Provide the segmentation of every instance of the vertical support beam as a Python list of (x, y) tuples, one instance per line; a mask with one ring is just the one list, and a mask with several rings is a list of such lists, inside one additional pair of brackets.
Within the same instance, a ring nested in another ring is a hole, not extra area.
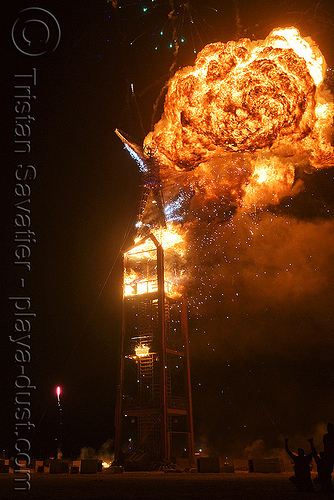
[(124, 289), (124, 283), (125, 261), (126, 257), (124, 254), (122, 262), (123, 266), (122, 281), (122, 334), (121, 338), (120, 359), (120, 367), (118, 375), (117, 396), (115, 412), (115, 459), (119, 464), (122, 460), (122, 436), (123, 402), (123, 395), (124, 373), (124, 349), (125, 327), (125, 312)]
[(159, 307), (160, 340), (161, 378), (161, 399), (160, 403), (161, 421), (161, 460), (168, 460), (168, 429), (167, 406), (167, 364), (165, 330), (166, 326), (165, 315), (165, 304), (164, 269), (164, 252), (162, 246), (159, 244), (157, 248), (157, 261), (158, 285)]
[(188, 451), (189, 465), (193, 465), (195, 463), (194, 444), (193, 412), (192, 407), (191, 379), (190, 368), (189, 349), (188, 326), (187, 301), (186, 295), (183, 295), (182, 299), (181, 320), (181, 326), (184, 338), (185, 345), (186, 361), (186, 376), (185, 384), (187, 393), (188, 401), (188, 413), (187, 417), (188, 421), (188, 427), (189, 431), (188, 436)]

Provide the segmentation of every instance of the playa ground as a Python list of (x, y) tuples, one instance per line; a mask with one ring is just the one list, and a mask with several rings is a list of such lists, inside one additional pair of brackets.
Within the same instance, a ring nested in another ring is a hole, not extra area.
[(125, 472), (121, 474), (111, 474), (106, 471), (96, 474), (31, 474), (31, 488), (29, 492), (19, 491), (14, 492), (14, 488), (21, 485), (13, 480), (17, 475), (9, 474), (0, 474), (0, 498), (8, 500), (18, 498), (22, 499), (49, 500), (59, 499), (70, 500), (74, 499), (95, 500), (117, 499), (122, 500), (206, 500), (225, 499), (244, 500), (249, 499), (258, 500), (295, 499), (322, 498), (327, 497), (319, 492), (311, 493), (298, 492), (289, 481), (290, 472), (278, 473), (250, 473), (246, 472), (224, 473), (205, 473)]

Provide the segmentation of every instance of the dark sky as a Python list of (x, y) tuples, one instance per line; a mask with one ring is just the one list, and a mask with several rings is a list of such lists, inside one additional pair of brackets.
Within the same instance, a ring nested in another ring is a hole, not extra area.
[[(22, 54), (10, 36), (13, 24), (19, 30), (24, 8), (37, 6), (34, 2), (13, 1), (7, 8), (3, 33), (5, 84), (2, 133), (5, 154), (1, 172), (3, 228), (4, 284), (1, 344), (3, 393), (0, 447), (13, 453), (15, 412), (13, 387), (23, 363), (14, 361), (15, 345), (7, 340), (14, 330), (15, 302), (7, 297), (30, 297), (32, 313), (29, 346), (32, 360), (24, 366), (35, 388), (31, 390), (31, 421), (36, 426), (28, 434), (35, 455), (54, 456), (57, 421), (56, 384), (63, 386), (64, 455), (76, 457), (84, 445), (97, 449), (114, 435), (114, 412), (120, 331), (121, 299), (121, 251), (130, 241), (140, 196), (141, 179), (134, 161), (128, 156), (114, 132), (116, 126), (141, 141), (160, 116), (162, 100), (157, 100), (170, 72), (194, 61), (195, 55), (206, 43), (246, 37), (264, 39), (274, 27), (294, 26), (317, 41), (330, 67), (334, 64), (333, 8), (332, 1), (278, 1), (272, 6), (263, 1), (253, 2), (239, 1), (238, 23), (235, 2), (191, 0), (194, 25), (185, 20), (183, 29), (168, 21), (169, 3), (156, 0), (156, 7), (144, 13), (145, 2), (120, 1), (117, 11), (110, 2), (85, 0), (72, 3), (44, 1), (37, 5), (53, 14), (60, 26), (60, 44), (52, 51), (57, 39), (57, 26), (49, 15), (51, 37), (45, 54), (38, 57)], [(289, 205), (283, 203), (257, 220), (257, 230), (251, 250), (243, 239), (246, 221), (236, 221), (234, 230), (226, 228), (227, 246), (223, 245), (225, 272), (218, 278), (215, 292), (198, 316), (190, 316), (191, 354), (196, 442), (211, 452), (237, 453), (261, 439), (269, 450), (281, 444), (280, 435), (309, 436), (321, 423), (334, 420), (333, 319), (333, 168), (304, 177), (304, 188)], [(30, 75), (36, 67), (36, 85), (32, 87), (30, 153), (14, 153), (15, 107), (19, 75)], [(14, 221), (16, 203), (25, 199), (37, 243), (31, 243), (31, 269), (15, 264)], [(37, 178), (29, 181), (30, 195), (15, 197), (15, 173), (19, 165), (36, 167)], [(177, 61), (169, 45), (175, 28), (181, 43)], [(28, 25), (27, 37), (37, 34), (43, 39), (45, 31), (35, 23)], [(216, 259), (208, 245), (206, 255), (208, 267)], [(19, 32), (15, 31), (17, 45), (23, 47)], [(293, 272), (283, 272), (291, 264)]]

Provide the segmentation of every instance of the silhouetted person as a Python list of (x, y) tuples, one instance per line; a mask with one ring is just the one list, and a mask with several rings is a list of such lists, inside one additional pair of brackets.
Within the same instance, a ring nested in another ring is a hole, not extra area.
[(303, 448), (298, 448), (298, 454), (291, 452), (288, 446), (288, 437), (285, 440), (285, 449), (288, 454), (294, 462), (294, 476), (290, 477), (289, 479), (295, 486), (299, 491), (314, 491), (313, 484), (311, 479), (310, 470), (310, 463), (312, 459), (313, 453), (306, 455)]
[(334, 427), (333, 423), (328, 423), (327, 426), (327, 432), (323, 437), (324, 452), (326, 457), (332, 464), (333, 467), (334, 465)]
[(333, 471), (334, 463), (334, 427), (333, 423), (328, 423), (327, 426), (327, 433), (323, 435), (324, 455), (325, 459), (328, 466), (330, 477), (330, 484), (331, 488), (330, 492), (333, 492), (333, 486), (331, 480), (331, 475)]
[(310, 444), (313, 455), (317, 468), (318, 477), (314, 481), (315, 484), (320, 483), (321, 492), (328, 493), (333, 493), (333, 486), (331, 480), (332, 467), (330, 461), (326, 457), (325, 453), (323, 451), (318, 455), (313, 443), (313, 437), (307, 440)]

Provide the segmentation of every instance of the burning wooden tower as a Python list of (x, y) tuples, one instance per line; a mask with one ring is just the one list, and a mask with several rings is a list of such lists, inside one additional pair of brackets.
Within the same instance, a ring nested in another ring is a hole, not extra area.
[(187, 302), (178, 285), (182, 272), (179, 255), (169, 241), (176, 236), (169, 233), (165, 222), (161, 189), (155, 168), (142, 154), (139, 148), (132, 144), (116, 131), (131, 154), (135, 156), (144, 173), (145, 184), (139, 218), (137, 223), (139, 235), (134, 246), (124, 253), (121, 361), (118, 389), (115, 424), (116, 428), (115, 457), (118, 462), (130, 469), (149, 469), (165, 463), (176, 463), (179, 458), (191, 465), (194, 459), (194, 446), (187, 318)]

